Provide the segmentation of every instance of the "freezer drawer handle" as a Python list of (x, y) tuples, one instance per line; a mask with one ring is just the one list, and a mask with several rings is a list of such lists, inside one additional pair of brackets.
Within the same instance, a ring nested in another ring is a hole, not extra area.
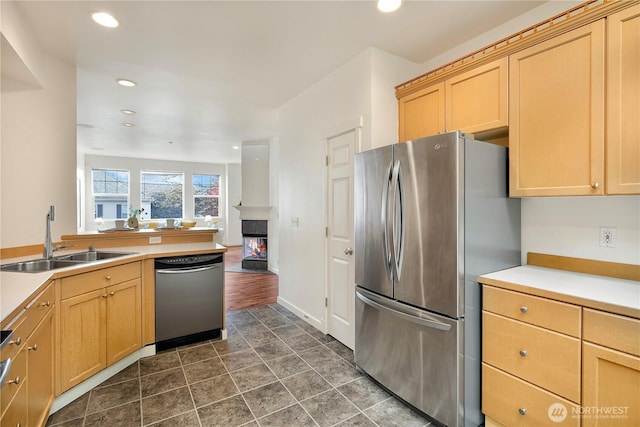
[(437, 329), (445, 331), (449, 331), (451, 329), (451, 325), (444, 323), (438, 322), (433, 320), (422, 318), (410, 315), (384, 306), (366, 297), (358, 292), (356, 292), (357, 297), (361, 300), (366, 304), (378, 309), (385, 311), (392, 315), (401, 319), (415, 323), (419, 325)]

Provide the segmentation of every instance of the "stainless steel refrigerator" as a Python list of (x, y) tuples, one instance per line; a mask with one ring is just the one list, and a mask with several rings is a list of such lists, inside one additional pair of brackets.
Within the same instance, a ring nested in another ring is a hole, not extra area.
[(481, 319), (481, 288), (477, 281), (478, 275), (520, 265), (520, 200), (508, 198), (507, 148), (466, 138), (459, 131), (392, 145), (357, 154), (355, 164), (355, 267), (356, 271), (355, 360), (359, 368), (396, 395), (438, 422), (448, 426), (476, 426), (484, 422), (480, 407)]

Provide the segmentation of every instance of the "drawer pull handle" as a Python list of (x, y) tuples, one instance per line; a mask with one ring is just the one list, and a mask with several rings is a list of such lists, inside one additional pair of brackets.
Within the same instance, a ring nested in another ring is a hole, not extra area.
[(20, 345), (21, 345), (22, 341), (21, 337), (19, 337), (15, 340), (13, 340), (9, 341), (9, 344)]
[(111, 296), (114, 296), (115, 294), (115, 292), (113, 291), (112, 292), (111, 291), (109, 295)]
[(527, 313), (528, 311), (528, 307), (526, 306), (522, 306), (521, 308), (520, 306), (520, 311), (523, 313)]
[(107, 280), (111, 280), (111, 276), (110, 275), (106, 275), (108, 276), (105, 276), (106, 281)]
[(103, 298), (107, 298), (108, 294), (107, 295), (106, 293), (102, 295)]
[(526, 415), (526, 408), (519, 408), (518, 412), (522, 415), (524, 415), (522, 416)]
[(18, 385), (20, 382), (20, 377), (18, 376), (14, 379), (12, 379), (6, 382), (6, 384), (14, 384)]
[(599, 184), (597, 181), (593, 183), (591, 187), (595, 190), (599, 188)]
[(40, 303), (39, 306), (42, 307), (50, 307), (51, 304), (50, 301), (48, 301), (46, 302)]
[(36, 351), (38, 350), (38, 348), (37, 344), (35, 344), (32, 346), (27, 347), (27, 350), (31, 350)]
[(519, 352), (520, 356), (525, 357), (526, 357), (528, 353), (527, 352), (526, 350), (520, 350)]

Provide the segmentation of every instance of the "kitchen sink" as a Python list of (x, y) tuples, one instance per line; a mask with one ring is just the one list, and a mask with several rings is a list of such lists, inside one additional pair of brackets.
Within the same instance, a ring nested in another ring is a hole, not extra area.
[(59, 260), (64, 260), (79, 261), (83, 262), (103, 260), (108, 259), (120, 257), (135, 254), (128, 252), (121, 252), (99, 251), (85, 251), (87, 252), (82, 252), (54, 257), (54, 259)]
[(103, 260), (135, 254), (134, 253), (124, 252), (94, 251), (86, 251), (67, 255), (63, 255), (49, 259), (38, 259), (13, 263), (0, 266), (0, 271), (36, 273), (44, 272), (67, 267), (82, 265), (93, 262)]
[(74, 266), (82, 264), (82, 261), (55, 259), (36, 259), (38, 260), (33, 260), (14, 263), (0, 266), (1, 271), (19, 272), (36, 273), (48, 271), (56, 269)]

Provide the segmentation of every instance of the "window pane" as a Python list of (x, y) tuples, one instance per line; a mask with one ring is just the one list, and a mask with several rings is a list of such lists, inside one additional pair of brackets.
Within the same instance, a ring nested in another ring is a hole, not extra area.
[(101, 217), (108, 219), (127, 218), (126, 212), (129, 201), (129, 171), (107, 170), (97, 169), (92, 171), (92, 184), (94, 204), (94, 218)]
[(218, 216), (218, 197), (195, 197), (194, 200), (195, 213), (195, 217), (203, 217), (207, 215), (214, 217)]
[(150, 219), (176, 218), (182, 218), (183, 206), (183, 174), (179, 173), (161, 172), (149, 172), (143, 171), (141, 175), (141, 196), (142, 206), (149, 215)]
[(194, 195), (202, 195), (219, 196), (219, 187), (220, 175), (193, 175), (193, 191)]

